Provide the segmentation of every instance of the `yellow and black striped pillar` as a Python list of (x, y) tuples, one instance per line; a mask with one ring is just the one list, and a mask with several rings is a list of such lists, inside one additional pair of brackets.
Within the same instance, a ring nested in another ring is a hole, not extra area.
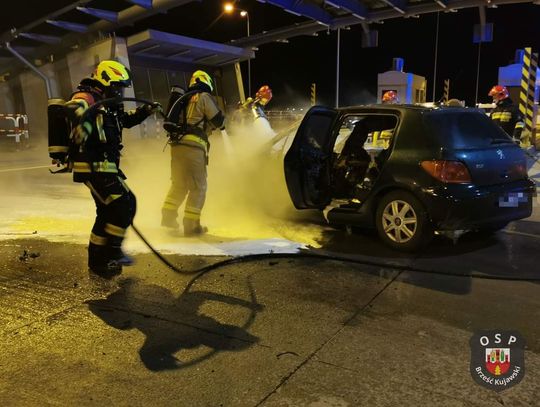
[(316, 84), (314, 83), (311, 84), (310, 92), (310, 96), (311, 106), (315, 106), (316, 102)]
[(532, 132), (533, 121), (534, 96), (531, 104), (529, 100), (529, 87), (530, 85), (532, 50), (529, 46), (524, 49), (521, 81), (520, 86), (520, 96), (519, 109), (524, 119), (525, 123), (524, 133), (522, 137), (522, 145), (526, 146), (530, 145), (530, 136)]
[(532, 120), (531, 131), (529, 134), (529, 145), (532, 143), (534, 146), (536, 143), (536, 138), (537, 116), (537, 111), (535, 111), (536, 95), (536, 82), (537, 78), (538, 58), (538, 53), (532, 53), (530, 68), (529, 82), (528, 95), (528, 103), (530, 110)]
[(445, 104), (447, 103), (449, 99), (450, 83), (450, 79), (445, 79), (444, 82), (444, 86), (443, 101)]

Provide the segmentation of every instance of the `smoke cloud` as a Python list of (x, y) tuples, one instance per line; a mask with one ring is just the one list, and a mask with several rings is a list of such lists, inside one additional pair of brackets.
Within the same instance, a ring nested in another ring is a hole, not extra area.
[[(281, 238), (305, 244), (318, 246), (322, 231), (319, 226), (305, 222), (299, 224), (298, 219), (302, 214), (293, 207), (285, 184), (282, 156), (292, 141), (296, 128), (289, 128), (290, 135), (272, 148), (270, 141), (276, 135), (265, 119), (257, 119), (254, 124), (231, 126), (225, 135), (216, 130), (210, 138), (211, 144), (208, 171), (208, 187), (207, 198), (200, 223), (209, 227), (209, 234), (199, 239), (212, 243), (242, 239), (258, 239)], [(162, 133), (159, 138), (127, 141), (122, 165), (128, 177), (127, 182), (138, 198), (138, 210), (135, 222), (153, 241), (170, 242), (171, 233), (160, 227), (161, 206), (170, 185), (170, 147), (166, 145), (166, 137)], [(180, 243), (187, 241), (180, 233), (172, 234)], [(180, 207), (178, 219), (181, 225), (183, 207)]]

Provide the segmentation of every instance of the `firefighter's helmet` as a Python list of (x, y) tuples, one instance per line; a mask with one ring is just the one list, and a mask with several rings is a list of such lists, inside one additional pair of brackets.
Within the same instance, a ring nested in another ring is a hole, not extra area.
[(118, 62), (110, 60), (106, 60), (100, 62), (90, 77), (97, 81), (107, 88), (114, 85), (126, 87), (131, 86), (131, 75), (129, 69), (122, 64)]
[(269, 103), (272, 98), (272, 92), (271, 88), (267, 85), (264, 85), (258, 90), (256, 94), (256, 98), (258, 99), (260, 104), (264, 106), (265, 105)]
[(498, 102), (505, 99), (509, 97), (509, 93), (506, 87), (502, 85), (495, 85), (497, 86), (493, 86), (488, 94), (488, 96), (492, 97), (495, 102)]
[(382, 103), (387, 104), (394, 104), (399, 103), (397, 94), (395, 91), (391, 90), (389, 90), (384, 93), (382, 97)]
[(193, 73), (189, 85), (190, 87), (194, 85), (198, 82), (203, 83), (209, 86), (210, 90), (213, 91), (213, 85), (211, 77), (205, 72), (201, 70), (198, 70)]

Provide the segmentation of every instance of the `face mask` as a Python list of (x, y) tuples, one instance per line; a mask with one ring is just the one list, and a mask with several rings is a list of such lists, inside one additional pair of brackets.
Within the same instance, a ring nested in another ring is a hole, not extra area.
[(106, 96), (109, 98), (123, 97), (124, 93), (124, 88), (123, 86), (115, 85), (110, 85), (106, 91)]

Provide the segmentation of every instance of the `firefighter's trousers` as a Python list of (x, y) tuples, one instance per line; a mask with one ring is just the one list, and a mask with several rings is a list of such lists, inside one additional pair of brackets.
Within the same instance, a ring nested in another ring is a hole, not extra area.
[(129, 189), (123, 179), (116, 174), (93, 174), (85, 184), (90, 190), (96, 205), (96, 219), (90, 236), (89, 253), (89, 267), (106, 265), (109, 260), (120, 258), (122, 255), (121, 246), (127, 229), (131, 224), (136, 212), (136, 199), (133, 193)]
[(200, 225), (200, 220), (201, 212), (205, 202), (207, 187), (207, 167), (206, 152), (201, 148), (193, 146), (180, 144), (171, 146), (171, 186), (164, 202), (162, 209), (163, 219), (176, 220), (179, 208), (187, 197), (184, 213), (184, 225)]

